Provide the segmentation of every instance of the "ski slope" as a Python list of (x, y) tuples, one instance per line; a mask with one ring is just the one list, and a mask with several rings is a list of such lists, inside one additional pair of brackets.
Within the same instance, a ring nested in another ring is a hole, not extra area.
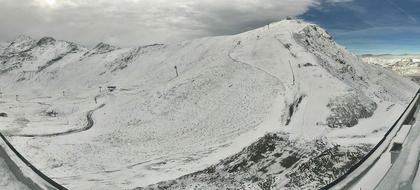
[[(131, 48), (119, 48), (101, 43), (90, 49), (76, 44), (47, 37), (37, 40), (22, 35), (1, 50), (0, 87), (2, 94), (0, 110), (7, 113), (8, 117), (0, 118), (0, 130), (11, 137), (11, 142), (28, 160), (54, 180), (70, 189), (130, 189), (178, 179), (183, 176), (211, 167), (251, 146), (269, 134), (280, 133), (286, 135), (288, 150), (298, 152), (314, 142), (324, 142), (321, 147), (313, 147), (316, 153), (300, 152), (305, 153), (293, 167), (274, 166), (273, 157), (260, 160), (272, 164), (270, 171), (257, 173), (259, 181), (249, 183), (254, 186), (276, 174), (275, 186), (306, 189), (317, 188), (336, 177), (354, 161), (341, 156), (338, 162), (334, 161), (336, 173), (313, 179), (314, 183), (294, 182), (285, 174), (296, 173), (299, 167), (309, 163), (329, 149), (339, 145), (341, 152), (351, 151), (356, 159), (365, 153), (365, 149), (376, 143), (406, 107), (417, 89), (418, 85), (378, 66), (365, 64), (358, 58), (336, 43), (326, 31), (316, 25), (297, 20), (284, 20), (258, 29), (231, 36), (210, 37), (169, 44), (155, 44)], [(89, 123), (88, 114), (95, 123), (88, 130), (84, 130)], [(117, 86), (115, 91), (108, 91), (107, 86)], [(242, 174), (235, 181), (244, 181)], [(253, 163), (252, 167), (260, 167), (259, 163)], [(176, 76), (175, 65), (180, 75)], [(278, 159), (287, 159), (285, 154)], [(190, 178), (194, 184), (198, 179)], [(276, 170), (285, 173), (274, 174)]]

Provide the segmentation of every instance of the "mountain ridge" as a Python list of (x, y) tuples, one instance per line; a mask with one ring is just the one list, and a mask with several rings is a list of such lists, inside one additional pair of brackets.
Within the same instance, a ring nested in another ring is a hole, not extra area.
[[(354, 162), (363, 156), (405, 107), (418, 88), (416, 84), (378, 66), (365, 64), (357, 57), (335, 42), (327, 32), (317, 25), (297, 20), (285, 20), (257, 29), (236, 35), (201, 38), (170, 44), (158, 44), (128, 48), (116, 48), (102, 43), (97, 46), (100, 51), (92, 51), (74, 44), (46, 39), (46, 47), (22, 48), (0, 55), (0, 88), (5, 98), (0, 107), (10, 115), (3, 130), (15, 137), (11, 139), (38, 168), (45, 168), (45, 173), (56, 177), (57, 181), (75, 189), (104, 188), (134, 188), (138, 187), (182, 189), (194, 189), (195, 185), (217, 189), (236, 187), (255, 189), (297, 188), (304, 189), (318, 188), (337, 177)], [(95, 126), (81, 133), (44, 139), (35, 135), (57, 133), (82, 127), (86, 113), (96, 107), (96, 103), (108, 105), (94, 113)], [(18, 134), (33, 134), (35, 138), (22, 138)], [(113, 92), (109, 91), (107, 87), (117, 87)], [(326, 171), (333, 166), (333, 175)], [(56, 117), (48, 116), (54, 110)], [(27, 143), (38, 148), (29, 148)]]

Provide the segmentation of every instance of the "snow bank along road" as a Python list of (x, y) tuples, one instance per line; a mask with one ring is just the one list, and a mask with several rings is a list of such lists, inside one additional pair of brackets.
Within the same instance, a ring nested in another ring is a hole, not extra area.
[(10, 189), (19, 189), (46, 190), (50, 190), (57, 189), (62, 190), (67, 189), (60, 185), (45, 175), (37, 169), (22, 156), (9, 142), (0, 132), (0, 184), (2, 185), (7, 184), (1, 188)]
[[(42, 189), (67, 189), (45, 175), (37, 169), (18, 152), (11, 144), (4, 135), (0, 133), (1, 140), (0, 141), (0, 187), (8, 189), (31, 189), (35, 190)], [(63, 132), (50, 134), (40, 135), (18, 135), (24, 137), (48, 137), (71, 134), (81, 132), (88, 130), (93, 127), (94, 121), (92, 118), (92, 114), (97, 110), (104, 107), (106, 105), (104, 103), (98, 107), (88, 112), (86, 116), (87, 120), (87, 125), (80, 129), (76, 129)]]
[[(367, 155), (351, 168), (342, 176), (323, 188), (322, 189), (393, 189), (410, 189), (418, 166), (418, 158), (419, 152), (415, 153), (417, 159), (414, 164), (410, 164), (412, 168), (409, 168), (408, 177), (404, 177), (403, 169), (407, 169), (407, 167), (402, 164), (409, 163), (408, 158), (409, 153), (412, 157), (414, 154), (410, 151), (412, 146), (415, 146), (420, 134), (420, 122), (415, 117), (417, 116), (420, 100), (418, 91), (408, 107), (406, 109), (400, 117), (385, 135), (383, 138)], [(390, 163), (390, 150), (393, 143), (397, 136), (401, 136), (400, 133), (404, 133), (402, 127), (412, 125), (415, 122), (407, 137), (403, 137), (404, 140), (403, 149), (394, 165)], [(387, 186), (392, 183), (396, 187)], [(394, 178), (391, 176), (399, 176)], [(401, 182), (402, 186), (398, 186)]]
[(420, 156), (420, 122), (419, 113), (417, 113), (415, 123), (411, 127), (408, 134), (403, 141), (403, 146), (399, 155), (395, 162), (391, 166), (386, 174), (378, 185), (375, 189), (382, 190), (392, 190), (397, 189), (404, 190), (419, 189), (420, 187), (413, 185), (414, 181), (419, 182), (413, 178), (418, 177), (420, 176), (416, 176), (419, 166)]

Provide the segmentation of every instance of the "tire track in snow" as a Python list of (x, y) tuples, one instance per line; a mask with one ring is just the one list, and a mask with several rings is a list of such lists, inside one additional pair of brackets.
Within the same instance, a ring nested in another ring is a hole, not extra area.
[(228, 56), (233, 62), (238, 63), (249, 66), (260, 71), (265, 73), (270, 76), (278, 80), (280, 83), (284, 92), (285, 88), (284, 84), (281, 79), (277, 76), (265, 70), (260, 67), (256, 66), (252, 64), (241, 61), (238, 59), (233, 57), (232, 54), (234, 51), (239, 45), (240, 44), (236, 44), (228, 53)]
[(98, 110), (104, 107), (106, 105), (104, 104), (103, 104), (98, 107), (94, 109), (89, 111), (86, 116), (87, 120), (87, 124), (85, 127), (78, 129), (72, 129), (67, 131), (55, 133), (47, 134), (24, 134), (14, 135), (10, 135), (8, 136), (15, 137), (52, 137), (66, 135), (83, 132), (88, 130), (92, 128), (94, 124), (94, 120), (92, 118), (93, 113)]

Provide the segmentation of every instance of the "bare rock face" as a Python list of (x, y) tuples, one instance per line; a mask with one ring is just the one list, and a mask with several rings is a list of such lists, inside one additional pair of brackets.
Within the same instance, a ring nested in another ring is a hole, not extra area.
[(111, 52), (120, 48), (113, 46), (112, 45), (101, 42), (100, 43), (95, 46), (95, 47), (84, 54), (84, 56), (90, 56), (98, 54), (103, 54)]
[(43, 37), (45, 38), (41, 38), (37, 43), (38, 46), (44, 46), (53, 45), (56, 41), (54, 38), (50, 37)]

